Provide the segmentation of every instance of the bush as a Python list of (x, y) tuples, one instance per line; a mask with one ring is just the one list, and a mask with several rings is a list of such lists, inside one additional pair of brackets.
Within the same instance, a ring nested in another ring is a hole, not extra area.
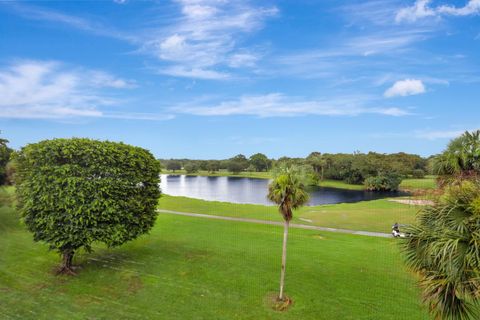
[(237, 174), (244, 170), (243, 164), (236, 161), (232, 160), (227, 164), (227, 170), (231, 172), (232, 173)]
[(393, 174), (383, 174), (376, 176), (368, 177), (365, 181), (365, 186), (366, 190), (373, 191), (397, 191), (402, 180), (398, 174)]
[(47, 140), (26, 146), (16, 155), (17, 167), (16, 180), (19, 211), (27, 227), (34, 235), (34, 240), (46, 242), (52, 250), (56, 250), (63, 255), (63, 263), (60, 272), (73, 274), (72, 261), (75, 252), (81, 248), (91, 252), (93, 242), (102, 242), (111, 247), (120, 245), (149, 231), (154, 225), (157, 214), (155, 209), (160, 196), (159, 183), (160, 165), (149, 151), (121, 143), (76, 138)]
[(8, 162), (5, 168), (5, 177), (6, 175), (5, 183), (8, 185), (13, 185), (15, 180), (16, 168), (17, 166), (15, 161), (12, 160)]
[(422, 179), (425, 177), (425, 171), (421, 169), (415, 169), (414, 171), (413, 169), (412, 176), (413, 178)]
[(177, 170), (181, 170), (182, 165), (181, 164), (179, 161), (173, 160), (168, 161), (168, 162), (166, 166), (167, 170), (169, 170), (175, 172)]
[(427, 304), (432, 315), (432, 319), (479, 319), (478, 311), (480, 280), (478, 274), (480, 263), (479, 241), (480, 209), (480, 184), (470, 181), (457, 181), (456, 185), (447, 186), (445, 194), (432, 206), (425, 207), (417, 214), (416, 222), (405, 229), (409, 236), (404, 239), (402, 244), (408, 266), (420, 277), (420, 286), (422, 290), (423, 301)]
[(184, 167), (185, 171), (188, 173), (193, 173), (198, 172), (199, 168), (198, 167), (195, 163), (187, 163)]

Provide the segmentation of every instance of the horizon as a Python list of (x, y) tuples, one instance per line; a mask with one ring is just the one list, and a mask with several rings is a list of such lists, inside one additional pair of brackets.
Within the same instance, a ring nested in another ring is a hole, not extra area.
[(182, 0), (142, 2), (115, 0), (91, 6), (89, 2), (39, 2), (29, 1), (0, 3), (0, 24), (2, 31), (0, 58), (0, 130), (13, 148), (46, 139), (78, 136), (102, 140), (120, 141), (148, 149), (158, 158), (223, 159), (239, 154), (265, 153), (269, 158), (287, 157), (304, 157), (314, 150), (324, 153), (351, 153), (355, 151), (386, 153), (403, 152), (427, 157), (441, 152), (451, 138), (480, 127), (479, 93), (480, 71), (480, 7), (476, 0), (425, 1), (373, 0), (344, 3), (340, 1), (310, 2)]

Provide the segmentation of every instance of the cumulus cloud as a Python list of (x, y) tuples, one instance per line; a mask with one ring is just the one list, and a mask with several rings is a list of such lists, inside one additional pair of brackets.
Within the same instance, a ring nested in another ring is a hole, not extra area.
[(149, 117), (153, 119), (159, 116), (152, 115), (103, 111), (102, 107), (112, 106), (120, 103), (119, 101), (110, 97), (106, 90), (131, 88), (136, 85), (131, 81), (119, 78), (106, 72), (102, 71), (68, 67), (58, 62), (48, 61), (20, 61), (10, 65), (0, 68), (0, 112), (0, 118), (49, 119), (62, 119), (76, 117), (100, 117), (144, 119)]
[(422, 81), (417, 79), (407, 79), (401, 80), (396, 82), (389, 88), (385, 91), (384, 96), (388, 98), (399, 96), (405, 96), (421, 94), (426, 91), (425, 87)]
[(252, 96), (243, 96), (238, 99), (220, 102), (209, 105), (190, 105), (186, 104), (177, 106), (171, 110), (177, 113), (182, 113), (203, 116), (218, 116), (241, 115), (247, 115), (263, 117), (285, 117), (311, 115), (336, 116), (357, 116), (363, 114), (377, 114), (391, 116), (403, 116), (411, 114), (408, 111), (394, 107), (365, 107), (365, 97), (355, 97), (325, 100), (307, 100), (289, 97), (279, 93), (271, 93), (271, 94)]
[(401, 21), (413, 22), (428, 17), (438, 17), (442, 15), (448, 15), (461, 16), (476, 15), (480, 14), (480, 0), (470, 0), (462, 7), (457, 7), (450, 5), (443, 5), (435, 7), (431, 7), (432, 0), (417, 0), (412, 6), (401, 8), (397, 13), (395, 17), (395, 22), (403, 22)]

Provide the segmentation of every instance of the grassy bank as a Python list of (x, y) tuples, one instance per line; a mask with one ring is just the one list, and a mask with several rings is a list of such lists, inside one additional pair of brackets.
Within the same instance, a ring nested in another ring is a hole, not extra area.
[(437, 188), (436, 179), (434, 176), (427, 176), (426, 178), (420, 179), (411, 178), (403, 180), (400, 186), (401, 189), (414, 190), (432, 190)]
[[(274, 312), (268, 305), (268, 298), (277, 292), (282, 232), (282, 227), (166, 215), (160, 215), (151, 233), (122, 247), (108, 250), (100, 246), (91, 254), (81, 253), (74, 262), (82, 268), (76, 277), (56, 276), (51, 273), (59, 261), (58, 255), (48, 251), (46, 245), (33, 242), (30, 234), (17, 224), (2, 231), (0, 238), (0, 318), (12, 319), (281, 319), (429, 319), (420, 304), (419, 294), (412, 276), (404, 269), (395, 240), (291, 229), (287, 267), (286, 292), (295, 302), (288, 312)], [(0, 212), (0, 225), (14, 211), (10, 210)]]
[[(416, 212), (419, 210), (419, 206), (406, 205), (382, 199), (382, 200), (367, 201), (355, 203), (328, 205), (304, 207), (295, 213), (294, 223), (309, 224), (328, 227), (379, 232), (390, 232), (392, 223), (398, 222), (403, 224), (407, 224), (413, 222)], [(272, 206), (255, 205), (247, 204), (236, 204), (224, 202), (208, 201), (183, 197), (178, 197), (163, 195), (159, 202), (159, 208), (163, 209), (183, 212), (198, 213), (236, 217), (241, 217), (265, 220), (282, 221), (276, 207)], [(301, 219), (308, 219), (309, 221)]]

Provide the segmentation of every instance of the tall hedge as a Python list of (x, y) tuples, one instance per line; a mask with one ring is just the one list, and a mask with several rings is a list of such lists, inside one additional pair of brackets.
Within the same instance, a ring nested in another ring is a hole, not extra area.
[(159, 184), (160, 165), (150, 152), (144, 149), (120, 143), (77, 138), (47, 140), (26, 146), (16, 155), (17, 171), (16, 175), (18, 206), (27, 228), (33, 233), (35, 241), (46, 242), (52, 250), (56, 250), (62, 254), (63, 262), (60, 271), (64, 273), (73, 273), (72, 260), (75, 252), (81, 248), (91, 252), (93, 242), (101, 242), (110, 247), (118, 246), (147, 232), (153, 227), (157, 214), (155, 210), (160, 193)]

